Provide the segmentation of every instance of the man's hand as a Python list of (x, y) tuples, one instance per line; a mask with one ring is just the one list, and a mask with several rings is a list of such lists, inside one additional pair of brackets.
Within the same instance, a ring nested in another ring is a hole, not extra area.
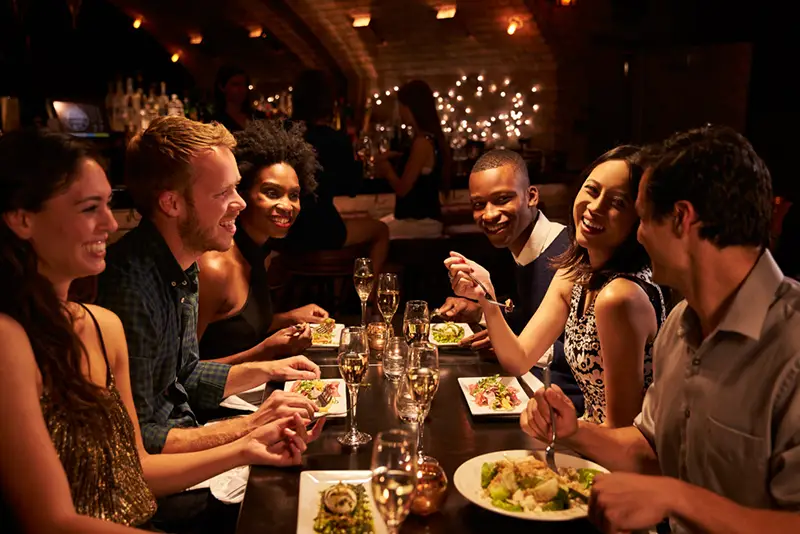
[(282, 329), (271, 336), (262, 341), (262, 353), (266, 359), (273, 359), (279, 357), (290, 356), (301, 353), (312, 345), (312, 334), (309, 324), (303, 323)]
[(259, 427), (273, 422), (279, 420), (296, 415), (300, 416), (304, 421), (310, 421), (317, 409), (316, 405), (303, 395), (295, 393), (276, 390), (271, 393), (267, 399), (259, 406), (258, 410), (251, 415), (251, 424)]
[(305, 422), (298, 414), (291, 417), (285, 417), (255, 430), (243, 439), (243, 449), (246, 463), (255, 464), (281, 466), (298, 465), (302, 462), (301, 454), (306, 450), (308, 443), (316, 439), (320, 434), (325, 422), (324, 418), (317, 422), (310, 433), (306, 431)]
[(556, 436), (560, 439), (567, 439), (576, 433), (578, 428), (578, 422), (575, 408), (571, 401), (557, 385), (553, 385), (548, 389), (541, 388), (534, 393), (534, 398), (529, 401), (520, 418), (520, 426), (525, 433), (546, 443), (550, 442), (552, 430), (549, 407), (552, 405), (555, 419)]
[(477, 351), (493, 347), (492, 346), (488, 330), (484, 330), (462, 339), (458, 344), (462, 347), (468, 347), (472, 350)]
[(479, 304), (471, 302), (463, 298), (453, 297), (448, 297), (442, 306), (437, 309), (441, 316), (452, 321), (458, 321), (470, 323), (476, 323), (480, 321), (482, 313)]
[(625, 532), (652, 528), (671, 514), (675, 503), (682, 495), (684, 484), (676, 479), (660, 476), (649, 476), (626, 473), (603, 474), (595, 477), (589, 502), (589, 518), (602, 532), (611, 533)]
[[(489, 298), (493, 296), (494, 290), (489, 273), (486, 269), (462, 255), (456, 252), (450, 252), (450, 257), (444, 260), (445, 267), (448, 269), (452, 287), (456, 295), (472, 299), (479, 299), (485, 296)], [(481, 283), (492, 295), (486, 295), (479, 285), (473, 279), (473, 278)]]
[(320, 370), (319, 366), (304, 356), (294, 356), (291, 357), (259, 364), (267, 375), (267, 381), (313, 380), (320, 378)]
[(308, 304), (308, 305), (295, 309), (283, 314), (286, 319), (292, 323), (306, 323), (317, 324), (329, 317), (329, 313), (318, 305), (314, 304)]

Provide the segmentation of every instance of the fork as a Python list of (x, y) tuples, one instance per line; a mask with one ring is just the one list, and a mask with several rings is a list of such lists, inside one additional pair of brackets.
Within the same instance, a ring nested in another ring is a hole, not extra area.
[[(550, 442), (545, 450), (546, 462), (549, 468), (558, 475), (557, 467), (555, 461), (555, 453), (556, 431), (554, 412), (552, 406), (548, 401), (549, 412), (551, 427), (552, 429)], [(545, 391), (551, 387), (551, 366), (553, 359), (553, 353), (551, 352), (548, 358), (543, 374)]]
[(332, 333), (335, 327), (335, 322), (323, 322), (313, 330), (318, 334), (322, 334), (323, 335), (327, 334)]
[(469, 278), (475, 283), (479, 286), (484, 293), (487, 301), (491, 304), (497, 305), (507, 313), (511, 313), (513, 311), (514, 307), (513, 303), (501, 303), (497, 301), (494, 297), (480, 281), (470, 273), (466, 273)]
[(332, 399), (332, 395), (327, 387), (325, 387), (320, 395), (317, 397), (316, 402), (319, 408), (326, 406), (330, 403)]

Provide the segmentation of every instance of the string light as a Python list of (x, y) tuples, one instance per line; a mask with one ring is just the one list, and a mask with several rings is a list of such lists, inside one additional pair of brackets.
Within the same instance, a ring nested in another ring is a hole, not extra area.
[(483, 75), (479, 75), (477, 78), (478, 81), (481, 82), (484, 80), (484, 76)]

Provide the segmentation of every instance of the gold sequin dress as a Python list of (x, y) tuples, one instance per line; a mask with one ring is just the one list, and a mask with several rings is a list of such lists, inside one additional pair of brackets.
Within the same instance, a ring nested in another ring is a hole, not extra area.
[[(156, 511), (156, 501), (143, 477), (143, 472), (135, 441), (134, 427), (118, 391), (109, 365), (101, 332), (93, 315), (87, 310), (95, 323), (107, 366), (107, 390), (101, 398), (107, 413), (107, 417), (98, 409), (97, 420), (90, 425), (69, 425), (65, 416), (65, 408), (54, 405), (45, 390), (40, 400), (43, 415), (52, 440), (68, 478), (75, 509), (80, 514), (130, 526), (141, 525), (149, 520)], [(96, 425), (108, 426), (103, 435), (97, 432)]]

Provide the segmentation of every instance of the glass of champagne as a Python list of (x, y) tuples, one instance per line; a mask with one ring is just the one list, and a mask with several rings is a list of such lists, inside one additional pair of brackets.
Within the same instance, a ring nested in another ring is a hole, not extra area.
[(394, 332), (392, 326), (392, 319), (398, 308), (400, 295), (398, 278), (396, 274), (392, 273), (383, 273), (379, 275), (378, 284), (378, 307), (387, 325), (388, 335), (390, 338), (394, 336)]
[(417, 426), (417, 452), (420, 462), (435, 460), (423, 453), (423, 440), (425, 415), (438, 389), (440, 376), (438, 350), (436, 346), (427, 342), (418, 342), (411, 345), (406, 369), (406, 377), (409, 386), (411, 399), (417, 406), (418, 413)]
[(416, 342), (428, 342), (430, 326), (430, 317), (427, 302), (419, 300), (414, 300), (406, 302), (403, 325), (404, 334), (409, 345)]
[(414, 448), (414, 438), (408, 431), (396, 429), (378, 433), (374, 444), (371, 463), (372, 475), (372, 491), (376, 507), (386, 524), (389, 534), (397, 534), (401, 525), (409, 512), (411, 503), (415, 492), (417, 480), (417, 460)]
[(367, 310), (367, 301), (372, 291), (374, 283), (374, 272), (371, 260), (368, 258), (357, 258), (355, 262), (354, 273), (354, 282), (357, 293), (361, 302), (362, 317), (361, 326), (366, 328), (367, 320), (366, 316)]
[(350, 413), (347, 432), (337, 439), (342, 445), (355, 446), (366, 444), (372, 439), (370, 435), (358, 431), (356, 425), (356, 411), (359, 387), (369, 368), (369, 349), (366, 329), (362, 327), (351, 327), (343, 330), (341, 336), (338, 357), (338, 364), (340, 372), (346, 383), (349, 397)]

